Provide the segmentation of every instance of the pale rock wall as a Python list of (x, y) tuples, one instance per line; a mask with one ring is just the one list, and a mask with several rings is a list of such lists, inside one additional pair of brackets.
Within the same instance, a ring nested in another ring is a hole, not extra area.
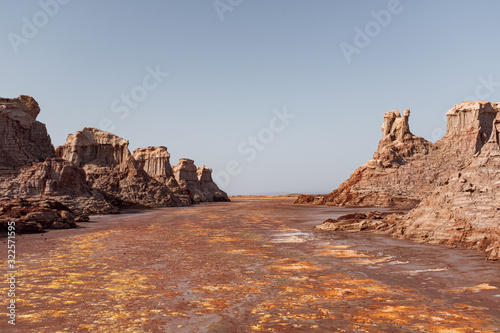
[(57, 147), (56, 152), (59, 157), (72, 162), (81, 167), (85, 165), (89, 165), (113, 167), (122, 163), (131, 155), (128, 147), (130, 142), (110, 133), (93, 128), (86, 128), (74, 134), (70, 134), (63, 146)]
[(212, 170), (204, 166), (197, 168), (193, 160), (187, 159), (180, 159), (179, 164), (174, 167), (174, 171), (175, 177), (180, 186), (188, 190), (194, 202), (230, 201), (227, 194), (218, 188), (218, 187), (212, 179)]
[[(373, 160), (357, 169), (348, 180), (322, 200), (321, 204), (352, 206), (401, 207), (412, 202), (415, 207), (405, 216), (389, 216), (383, 219), (366, 217), (360, 224), (359, 219), (344, 221), (327, 221), (318, 229), (337, 230), (370, 230), (422, 242), (477, 249), (486, 252), (489, 259), (500, 260), (500, 103), (474, 101), (455, 105), (447, 114), (448, 122), (446, 135), (434, 145), (413, 136), (397, 112), (392, 111), (384, 116), (383, 136)], [(318, 201), (302, 197), (298, 201), (304, 203)]]
[(15, 99), (0, 98), (0, 175), (22, 166), (36, 162), (40, 162), (48, 158), (55, 157), (54, 147), (48, 134), (45, 125), (36, 120), (40, 110), (37, 102), (31, 97), (23, 95)]
[(410, 208), (429, 195), (438, 187), (443, 185), (455, 171), (468, 165), (476, 153), (478, 153), (491, 136), (493, 120), (500, 109), (500, 104), (480, 101), (457, 104), (447, 113), (448, 121), (447, 134), (440, 140), (434, 144), (422, 138), (413, 135), (409, 128), (409, 110), (405, 110), (402, 118), (396, 109), (384, 115), (383, 135), (373, 159), (356, 170), (347, 181), (341, 184), (338, 189), (327, 195), (321, 203), (330, 205), (351, 206), (396, 207)]

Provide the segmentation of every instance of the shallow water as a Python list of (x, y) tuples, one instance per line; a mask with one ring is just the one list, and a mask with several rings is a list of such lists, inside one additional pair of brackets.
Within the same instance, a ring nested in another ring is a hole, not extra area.
[(329, 217), (334, 218), (357, 210), (331, 207), (293, 206), (289, 200), (242, 200), (184, 208), (169, 208), (134, 214), (92, 217), (93, 223), (83, 223), (80, 229), (51, 231), (45, 234), (18, 236), (18, 323), (14, 331), (5, 320), (0, 321), (0, 332), (252, 332), (259, 331), (294, 332), (500, 332), (500, 263), (485, 261), (483, 253), (413, 243), (374, 234), (312, 231), (312, 227)]

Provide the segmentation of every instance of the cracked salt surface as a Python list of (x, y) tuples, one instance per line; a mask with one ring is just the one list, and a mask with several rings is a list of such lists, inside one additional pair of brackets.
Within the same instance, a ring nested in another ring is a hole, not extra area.
[(298, 231), (296, 232), (290, 232), (277, 234), (277, 236), (272, 236), (275, 238), (270, 242), (277, 243), (301, 243), (306, 241), (309, 240), (311, 235), (308, 233)]
[(404, 273), (412, 275), (421, 273), (434, 272), (439, 272), (446, 271), (449, 269), (445, 268), (438, 268), (434, 269), (427, 269), (421, 270), (407, 271), (401, 272)]
[[(493, 332), (500, 328), (500, 293), (492, 287), (500, 288), (500, 270), (497, 263), (485, 262), (481, 255), (471, 251), (459, 251), (368, 234), (328, 233), (311, 231), (311, 216), (337, 212), (334, 208), (292, 206), (288, 201), (266, 200), (254, 201), (236, 200), (230, 204), (203, 205), (194, 209), (176, 208), (160, 209), (149, 215), (109, 216), (84, 228), (50, 232), (42, 237), (35, 235), (23, 235), (18, 240), (23, 258), (19, 262), (23, 283), (18, 300), (24, 311), (20, 316), (23, 332), (86, 331), (113, 332), (330, 332)], [(422, 272), (446, 266), (448, 272), (410, 275), (404, 272)], [(0, 322), (0, 332), (6, 332), (6, 322)]]

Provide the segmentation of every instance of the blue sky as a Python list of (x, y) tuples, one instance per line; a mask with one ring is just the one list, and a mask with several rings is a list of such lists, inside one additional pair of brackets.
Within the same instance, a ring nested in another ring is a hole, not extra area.
[[(402, 1), (252, 0), (217, 0), (219, 14), (212, 1), (178, 0), (129, 1), (125, 0), (54, 0), (32, 1), (2, 1), (0, 15), (0, 97), (14, 97), (25, 94), (35, 97), (43, 110), (38, 119), (46, 124), (55, 146), (64, 143), (67, 135), (86, 127), (103, 127), (130, 141), (131, 149), (154, 145), (168, 146), (174, 166), (180, 158), (187, 157), (213, 168), (221, 186), (231, 195), (277, 192), (329, 192), (349, 176), (354, 169), (371, 158), (381, 136), (380, 128), (384, 113), (393, 109), (412, 109), (410, 124), (413, 133), (436, 142), (446, 128), (444, 113), (454, 105), (471, 98), (498, 101), (500, 94), (499, 2), (489, 1)], [(347, 45), (358, 48), (348, 61), (340, 46)], [(281, 123), (274, 118), (283, 111), (294, 116)], [(257, 140), (257, 146), (252, 146), (251, 137)], [(157, 72), (156, 79), (149, 72)]]

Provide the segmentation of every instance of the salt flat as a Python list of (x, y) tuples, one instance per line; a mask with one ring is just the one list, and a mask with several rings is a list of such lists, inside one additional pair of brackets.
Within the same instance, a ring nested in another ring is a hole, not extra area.
[(258, 331), (305, 332), (496, 332), (500, 330), (500, 263), (485, 261), (483, 253), (414, 243), (366, 233), (327, 232), (313, 231), (312, 227), (328, 217), (358, 210), (319, 206), (294, 206), (290, 199), (237, 199), (230, 203), (215, 203), (182, 208), (166, 208), (119, 215), (91, 217), (93, 222), (80, 224), (81, 228), (51, 231), (44, 234), (20, 235), (17, 241), (18, 263), (18, 318), (16, 328), (8, 327), (6, 321), (0, 322), (1, 332), (253, 332)]

